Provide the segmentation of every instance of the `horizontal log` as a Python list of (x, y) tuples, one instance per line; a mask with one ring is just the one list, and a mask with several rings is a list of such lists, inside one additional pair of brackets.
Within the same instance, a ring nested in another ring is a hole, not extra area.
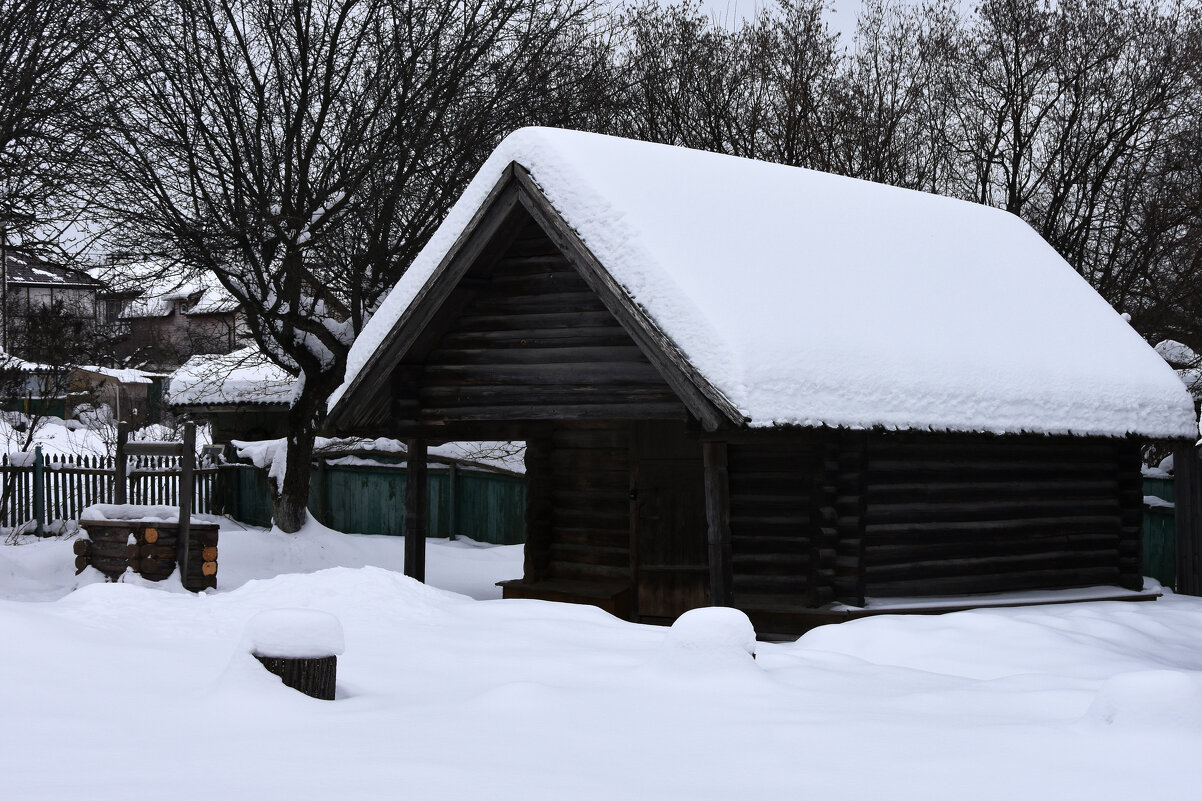
[(1018, 480), (985, 482), (979, 481), (954, 481), (912, 482), (868, 485), (865, 489), (865, 500), (871, 504), (1000, 500), (1005, 499), (1018, 501), (1075, 498), (1116, 497), (1118, 483), (1115, 478), (1100, 478), (1095, 480), (1035, 481)]
[(971, 522), (947, 521), (924, 523), (875, 523), (868, 521), (864, 526), (866, 541), (872, 544), (884, 544), (913, 541), (917, 538), (942, 536), (953, 537), (985, 536), (1000, 532), (1019, 532), (1061, 534), (1069, 532), (1118, 531), (1118, 519), (1112, 516), (1083, 516), (1079, 517), (1049, 517), (1017, 518), (1000, 521), (975, 521)]
[(732, 548), (734, 553), (780, 553), (784, 554), (795, 553), (808, 553), (812, 546), (811, 538), (807, 536), (766, 536), (754, 532), (746, 535), (738, 534), (732, 534)]
[(629, 505), (623, 505), (610, 508), (598, 509), (577, 509), (565, 507), (556, 507), (552, 509), (551, 518), (554, 527), (581, 528), (592, 528), (614, 530), (628, 529), (630, 514)]
[(865, 479), (872, 484), (884, 485), (897, 483), (975, 481), (1018, 481), (1064, 477), (1102, 479), (1117, 474), (1113, 465), (1082, 462), (1022, 460), (980, 462), (960, 461), (915, 461), (871, 459), (865, 471)]
[(874, 582), (908, 578), (937, 578), (959, 576), (963, 577), (1007, 573), (1019, 574), (1056, 568), (1075, 569), (1113, 567), (1117, 573), (1117, 555), (1112, 551), (1078, 551), (1074, 550), (1017, 555), (992, 555), (984, 557), (928, 560), (905, 563), (874, 564), (866, 562), (863, 566), (866, 582)]
[(90, 565), (90, 559), (85, 555), (77, 555), (74, 562), (75, 564), (75, 574), (78, 575)]
[(732, 587), (734, 592), (738, 594), (744, 593), (803, 596), (809, 591), (807, 576), (802, 575), (788, 576), (765, 576), (736, 573), (732, 578)]
[(487, 349), (492, 350), (514, 348), (553, 348), (567, 345), (586, 347), (626, 346), (632, 341), (629, 336), (616, 322), (604, 325), (582, 326), (567, 328), (521, 328), (510, 330), (455, 331), (443, 338), (440, 344), (447, 349)]
[(570, 340), (548, 347), (527, 346), (520, 348), (449, 349), (445, 348), (434, 351), (426, 358), (426, 369), (436, 366), (461, 366), (503, 364), (517, 365), (540, 364), (579, 364), (586, 363), (643, 364), (649, 363), (641, 350), (632, 343), (606, 346), (586, 345), (577, 345)]
[(1039, 589), (1055, 589), (1101, 585), (1119, 586), (1119, 574), (1116, 568), (1090, 568), (1034, 571), (1023, 573), (1009, 573), (964, 577), (927, 578), (874, 582), (866, 582), (865, 593), (870, 596), (912, 596), (1006, 592)]
[[(550, 281), (542, 280), (509, 283), (504, 292), (497, 292), (481, 295), (472, 301), (466, 313), (473, 315), (512, 315), (516, 314), (607, 311), (599, 297), (584, 285), (546, 286)], [(530, 293), (539, 289), (543, 290), (537, 294)]]
[(1117, 501), (1112, 498), (1092, 498), (1087, 501), (1078, 499), (1049, 499), (1017, 503), (1011, 500), (950, 503), (932, 503), (870, 504), (865, 508), (869, 525), (916, 523), (1002, 521), (1014, 518), (1047, 518), (1112, 517), (1118, 520), (1119, 508)]
[(630, 537), (628, 528), (608, 530), (604, 529), (557, 527), (553, 529), (552, 542), (567, 544), (587, 544), (605, 548), (629, 550)]
[(518, 405), (475, 406), (431, 408), (423, 409), (421, 419), (407, 422), (423, 424), (451, 422), (527, 420), (532, 421), (568, 419), (625, 420), (659, 419), (666, 420), (684, 419), (685, 407), (680, 403), (623, 403), (615, 401), (611, 404), (561, 404), (553, 406), (536, 405), (530, 406)]
[(201, 573), (205, 576), (214, 576), (217, 572), (218, 566), (215, 561), (204, 561), (201, 566)]
[(478, 331), (500, 331), (558, 329), (570, 329), (580, 327), (595, 327), (616, 325), (613, 317), (607, 310), (588, 312), (561, 312), (537, 313), (518, 315), (462, 314), (456, 322), (457, 331), (463, 332)]
[(76, 539), (73, 544), (73, 552), (78, 556), (85, 556), (90, 553), (92, 544), (91, 541), (84, 539)]
[(745, 577), (759, 576), (770, 577), (797, 577), (807, 575), (810, 568), (810, 562), (806, 559), (798, 557), (788, 559), (781, 557), (769, 559), (758, 557), (758, 561), (752, 561), (748, 556), (734, 557), (732, 563), (733, 575)]
[(422, 383), (429, 386), (488, 385), (519, 383), (525, 385), (567, 385), (590, 386), (601, 384), (628, 386), (632, 388), (648, 385), (661, 386), (664, 382), (657, 369), (649, 363), (627, 362), (593, 362), (518, 364), (491, 363), (485, 364), (456, 365), (446, 364), (433, 364), (425, 366)]
[(563, 562), (552, 559), (548, 567), (550, 578), (558, 579), (592, 581), (605, 581), (612, 582), (629, 580), (631, 570), (627, 567), (616, 567), (597, 565), (589, 565), (573, 562)]
[(863, 558), (867, 564), (889, 564), (927, 559), (952, 559), (1010, 555), (1014, 556), (1065, 551), (1105, 551), (1115, 554), (1119, 553), (1120, 540), (1116, 534), (1103, 532), (1033, 537), (1016, 536), (1006, 537), (973, 538), (889, 545), (868, 545), (864, 550)]
[(906, 458), (910, 459), (959, 458), (967, 452), (977, 459), (994, 458), (1006, 459), (1015, 456), (1038, 459), (1051, 457), (1098, 461), (1115, 460), (1116, 454), (1114, 443), (1105, 440), (1063, 437), (1055, 438), (1042, 436), (1024, 437), (1001, 437), (951, 433), (939, 434), (923, 433), (906, 435), (879, 435), (872, 438), (869, 444), (869, 458)]
[(207, 562), (214, 561), (218, 558), (218, 549), (214, 546), (209, 546), (202, 549), (201, 555), (203, 560)]
[(628, 548), (601, 547), (591, 544), (571, 544), (561, 541), (552, 543), (550, 550), (551, 557), (555, 562), (562, 563), (566, 562), (601, 565), (617, 567), (630, 567), (630, 553)]

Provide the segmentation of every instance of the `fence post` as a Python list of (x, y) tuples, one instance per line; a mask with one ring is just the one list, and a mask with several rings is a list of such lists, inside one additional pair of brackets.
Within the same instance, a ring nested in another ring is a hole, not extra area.
[(35, 535), (39, 537), (45, 536), (45, 492), (44, 459), (41, 445), (36, 445), (34, 455), (33, 482), (33, 500), (35, 523)]
[(184, 427), (182, 452), (180, 457), (178, 539), (178, 562), (182, 586), (188, 588), (190, 539), (190, 523), (193, 491), (195, 454), (195, 423), (187, 422)]
[(127, 471), (126, 448), (129, 432), (128, 424), (124, 422), (118, 422), (117, 437), (115, 453), (114, 468), (113, 503), (119, 505), (126, 504)]

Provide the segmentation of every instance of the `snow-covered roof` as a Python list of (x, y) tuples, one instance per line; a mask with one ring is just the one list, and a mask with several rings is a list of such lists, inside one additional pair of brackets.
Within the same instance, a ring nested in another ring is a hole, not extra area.
[(253, 345), (228, 354), (193, 356), (170, 376), (164, 394), (165, 402), (172, 406), (274, 405), (287, 404), (292, 400), (296, 379), (285, 370), (269, 360)]
[(77, 367), (78, 370), (113, 379), (122, 384), (152, 384), (152, 375), (140, 370), (127, 368), (111, 368), (89, 365)]
[(103, 283), (83, 271), (50, 263), (30, 254), (8, 249), (4, 254), (6, 261), (6, 280), (11, 285), (22, 285), (80, 287), (93, 290), (103, 289)]
[(1006, 212), (957, 200), (818, 172), (721, 155), (579, 132), (534, 128), (512, 133), (485, 163), (429, 243), (362, 332), (349, 355), (346, 381), (330, 400), (332, 410), (425, 284), (431, 279), (511, 161), (525, 168), (549, 202), (652, 324), (668, 336), (701, 377), (738, 409), (750, 426), (830, 426), (1180, 437), (1197, 435), (1190, 400), (1177, 377), (1125, 321), (1028, 225)]
[(1155, 347), (1156, 352), (1170, 365), (1195, 399), (1202, 399), (1202, 356), (1185, 344), (1174, 340), (1165, 340), (1158, 343)]
[(192, 275), (182, 273), (179, 266), (163, 260), (148, 260), (139, 262), (119, 262), (101, 269), (116, 289), (138, 295), (126, 303), (120, 314), (121, 319), (136, 319), (162, 317), (172, 314), (178, 301), (186, 301), (185, 315), (219, 314), (234, 312), (240, 303), (210, 274)]

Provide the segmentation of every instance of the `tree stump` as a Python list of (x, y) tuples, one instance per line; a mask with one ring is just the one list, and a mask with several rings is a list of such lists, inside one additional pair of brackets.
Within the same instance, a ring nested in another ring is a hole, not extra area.
[(344, 640), (341, 624), (335, 616), (321, 611), (297, 609), (278, 609), (259, 613), (248, 623), (248, 633), (253, 656), (270, 672), (280, 677), (284, 684), (311, 697), (323, 700), (335, 699), (337, 656), (344, 651)]
[(270, 672), (280, 677), (284, 684), (311, 697), (323, 700), (334, 700), (335, 696), (337, 661), (337, 655), (312, 658), (299, 658), (271, 657), (255, 654), (256, 659)]

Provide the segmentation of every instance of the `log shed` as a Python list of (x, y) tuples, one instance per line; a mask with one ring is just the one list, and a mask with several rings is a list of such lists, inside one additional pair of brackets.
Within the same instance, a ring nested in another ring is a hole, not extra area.
[[(503, 142), (355, 344), (346, 382), (331, 403), (327, 424), (332, 433), (408, 438), (413, 487), (421, 485), (426, 445), (456, 440), (513, 439), (527, 442), (527, 537), (523, 575), (503, 584), (505, 596), (593, 603), (623, 618), (665, 623), (697, 605), (731, 605), (747, 611), (761, 632), (794, 632), (871, 609), (873, 599), (967, 596), (1091, 587), (1128, 597), (1142, 589), (1140, 447), (1145, 437), (1183, 442), (1198, 434), (1188, 395), (1167, 366), (1034, 232), (1009, 214), (958, 201), (787, 167), (577, 132), (525, 129)], [(408, 531), (425, 530), (419, 493), (410, 495)], [(407, 572), (420, 578), (424, 569), (420, 542), (407, 549)]]

